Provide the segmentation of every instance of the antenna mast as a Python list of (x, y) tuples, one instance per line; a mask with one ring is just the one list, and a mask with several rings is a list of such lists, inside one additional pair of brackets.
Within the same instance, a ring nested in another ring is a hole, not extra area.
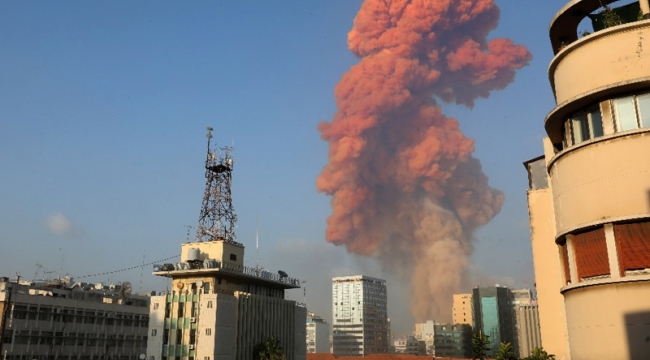
[(213, 127), (207, 127), (208, 132), (206, 136), (208, 140), (207, 152), (207, 156), (205, 165), (206, 187), (203, 199), (196, 235), (196, 241), (212, 241), (223, 240), (223, 241), (237, 244), (234, 231), (237, 218), (232, 203), (232, 196), (231, 191), (232, 179), (233, 161), (232, 157), (233, 147), (211, 148), (211, 142)]

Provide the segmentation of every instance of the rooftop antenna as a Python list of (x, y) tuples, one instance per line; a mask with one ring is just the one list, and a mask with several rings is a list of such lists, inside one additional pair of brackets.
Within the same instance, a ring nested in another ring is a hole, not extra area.
[(259, 214), (257, 214), (256, 223), (256, 270), (260, 271), (259, 270)]
[(187, 229), (186, 238), (187, 243), (191, 242), (190, 241), (190, 234), (192, 228), (194, 228), (190, 225), (185, 225), (183, 226)]
[(206, 137), (208, 139), (207, 150), (207, 155), (205, 165), (206, 187), (203, 199), (196, 235), (196, 242), (222, 240), (226, 242), (237, 244), (234, 230), (237, 218), (232, 203), (232, 195), (231, 191), (232, 181), (233, 159), (232, 157), (233, 147), (211, 148), (211, 141), (213, 128), (208, 126)]

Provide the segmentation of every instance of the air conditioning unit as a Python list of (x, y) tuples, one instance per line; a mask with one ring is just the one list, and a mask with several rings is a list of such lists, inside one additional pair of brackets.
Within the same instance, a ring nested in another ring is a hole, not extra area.
[(191, 317), (190, 320), (191, 323), (196, 323), (197, 320), (196, 317)]
[(189, 350), (194, 350), (195, 349), (195, 345), (191, 344), (190, 346), (189, 344)]

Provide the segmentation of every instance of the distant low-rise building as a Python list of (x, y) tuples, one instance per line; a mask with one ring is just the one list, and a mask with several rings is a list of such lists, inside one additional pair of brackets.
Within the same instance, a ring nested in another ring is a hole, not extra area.
[(434, 327), (434, 339), (435, 357), (467, 358), (472, 356), (472, 344), (471, 340), (472, 336), (472, 327), (466, 324), (436, 324)]
[(435, 355), (434, 348), (434, 333), (435, 335), (434, 326), (435, 324), (433, 320), (429, 320), (424, 323), (419, 323), (415, 324), (414, 335), (416, 339), (424, 341), (426, 349), (426, 353), (430, 355)]
[(72, 281), (68, 278), (59, 280), (35, 283), (27, 282), (10, 282), (8, 278), (0, 278), (0, 333), (2, 337), (0, 344), (0, 359), (135, 359), (145, 353), (148, 330), (150, 297), (131, 294), (127, 286), (117, 285), (90, 284)]
[(398, 339), (394, 341), (394, 352), (398, 354), (419, 355), (426, 355), (426, 346), (424, 341), (418, 339), (411, 335), (406, 337), (402, 339)]
[(311, 313), (308, 313), (306, 321), (306, 330), (307, 334), (306, 338), (307, 348), (307, 353), (322, 353), (329, 352), (330, 348), (329, 339), (330, 338), (329, 325), (324, 319)]

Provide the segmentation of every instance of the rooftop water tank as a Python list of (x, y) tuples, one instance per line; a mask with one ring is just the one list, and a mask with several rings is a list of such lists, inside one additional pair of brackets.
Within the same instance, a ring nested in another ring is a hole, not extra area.
[(196, 261), (200, 259), (200, 250), (197, 248), (191, 248), (188, 250), (187, 257), (187, 261)]

